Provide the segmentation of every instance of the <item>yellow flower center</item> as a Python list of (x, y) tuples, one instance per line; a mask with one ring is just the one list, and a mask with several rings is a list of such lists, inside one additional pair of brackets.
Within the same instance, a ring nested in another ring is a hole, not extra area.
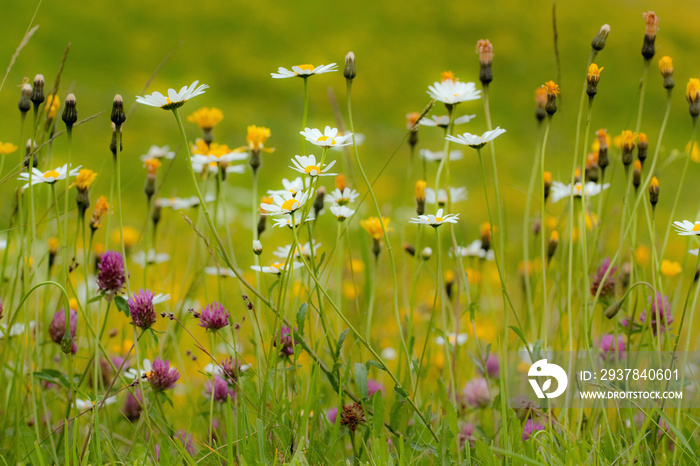
[(436, 223), (443, 222), (444, 218), (443, 220), (443, 217), (435, 217)]
[(290, 212), (295, 210), (299, 208), (300, 204), (298, 200), (294, 199), (288, 199), (281, 206), (282, 210), (290, 211)]
[(321, 143), (326, 142), (330, 139), (330, 144), (328, 145), (335, 145), (335, 140), (332, 138), (327, 137), (329, 136), (321, 135), (317, 140), (317, 142)]
[(168, 97), (166, 97), (166, 100), (167, 104), (172, 104), (172, 102), (170, 98)]
[(576, 184), (575, 189), (577, 195), (581, 195), (582, 190), (582, 186), (581, 185), (577, 185)]
[(278, 273), (285, 265), (285, 263), (277, 262), (272, 264), (271, 264), (270, 268), (275, 269)]
[(692, 229), (692, 231), (698, 232), (699, 230), (700, 232), (700, 223), (696, 223)]
[(315, 66), (311, 64), (301, 64), (303, 65), (298, 65), (296, 66), (302, 70), (309, 71), (313, 71), (315, 68)]
[(52, 177), (54, 178), (58, 178), (59, 174), (56, 170), (52, 170), (45, 172), (43, 176), (45, 177), (44, 178), (48, 179)]
[(307, 174), (314, 175), (318, 175), (321, 171), (320, 167), (315, 165), (310, 165), (305, 168), (305, 173)]

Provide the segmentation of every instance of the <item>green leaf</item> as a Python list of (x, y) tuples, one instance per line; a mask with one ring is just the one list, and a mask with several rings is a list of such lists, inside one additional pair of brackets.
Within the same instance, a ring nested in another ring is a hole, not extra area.
[(308, 303), (302, 303), (298, 311), (296, 318), (297, 325), (298, 329), (298, 333), (303, 336), (304, 332), (305, 323), (305, 319), (308, 309)]
[(521, 340), (526, 347), (528, 346), (528, 344), (527, 340), (521, 330), (514, 326), (509, 326), (510, 329), (517, 334), (517, 335)]
[(364, 364), (358, 363), (354, 364), (356, 382), (357, 382), (360, 393), (363, 399), (368, 399), (368, 384), (367, 380), (368, 376), (367, 372), (367, 368)]
[(374, 430), (375, 436), (379, 436), (383, 430), (384, 404), (381, 390), (378, 390), (373, 397), (373, 411), (372, 425)]
[(405, 435), (409, 420), (410, 405), (402, 398), (397, 398), (397, 399), (392, 406), (390, 414), (390, 424), (393, 430), (401, 433)]
[(88, 304), (91, 303), (101, 300), (103, 298), (103, 294), (100, 294), (94, 297), (89, 300), (88, 299)]
[(337, 342), (336, 350), (335, 359), (339, 358), (342, 346), (348, 334), (349, 330), (350, 329), (345, 329), (340, 335)]
[(122, 296), (118, 296), (116, 297), (115, 297), (114, 301), (119, 311), (124, 313), (127, 317), (130, 317), (130, 313), (127, 300), (123, 297)]
[(405, 398), (409, 398), (409, 394), (406, 390), (406, 389), (401, 386), (397, 384), (394, 387), (394, 391), (400, 395)]
[(380, 363), (371, 359), (367, 362), (371, 365), (383, 371), (386, 371), (386, 367)]

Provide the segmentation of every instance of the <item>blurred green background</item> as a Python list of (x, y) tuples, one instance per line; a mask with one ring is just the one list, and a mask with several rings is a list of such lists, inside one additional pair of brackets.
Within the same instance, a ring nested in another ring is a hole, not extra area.
[[(352, 2), (301, 1), (297, 2), (149, 1), (61, 2), (45, 0), (34, 20), (40, 27), (17, 60), (0, 95), (3, 118), (0, 140), (19, 143), (18, 83), (43, 72), (50, 88), (67, 44), (72, 43), (60, 90), (61, 101), (69, 90), (77, 95), (80, 119), (101, 111), (103, 115), (74, 131), (74, 154), (80, 163), (100, 173), (92, 194), (107, 194), (111, 170), (109, 111), (114, 93), (123, 95), (129, 113), (138, 94), (163, 58), (182, 41), (181, 45), (156, 77), (148, 92), (186, 85), (197, 79), (212, 88), (182, 108), (185, 115), (204, 105), (222, 108), (226, 117), (214, 132), (216, 139), (233, 147), (244, 144), (246, 124), (266, 125), (273, 129), (269, 144), (278, 150), (265, 158), (261, 188), (275, 187), (282, 176), (290, 177), (289, 158), (298, 151), (302, 100), (302, 80), (271, 80), (270, 71), (303, 63), (341, 63), (346, 52), (353, 49), (357, 58), (358, 75), (354, 87), (356, 128), (368, 138), (361, 151), (372, 175), (390, 154), (405, 133), (405, 113), (422, 109), (428, 101), (427, 88), (445, 70), (451, 70), (464, 81), (478, 80), (477, 39), (488, 38), (494, 45), (494, 80), (491, 86), (492, 120), (509, 131), (498, 140), (497, 148), (511, 240), (517, 240), (523, 196), (537, 141), (533, 93), (545, 81), (557, 78), (552, 29), (552, 1), (437, 2), (360, 0)], [(657, 51), (650, 70), (642, 130), (649, 134), (650, 154), (655, 148), (665, 97), (656, 60), (666, 53), (674, 58), (677, 88), (667, 134), (661, 154), (662, 160), (690, 140), (690, 123), (684, 98), (686, 79), (700, 74), (697, 56), (700, 39), (695, 26), (700, 13), (700, 2), (678, 2), (597, 1), (560, 3), (556, 5), (562, 78), (560, 111), (555, 115), (546, 164), (556, 179), (568, 178), (579, 97), (591, 40), (603, 23), (612, 25), (607, 46), (596, 60), (604, 69), (594, 107), (592, 129), (607, 128), (613, 135), (633, 126), (643, 59), (640, 52), (644, 31), (642, 12), (653, 8), (660, 18)], [(124, 127), (125, 200), (141, 205), (145, 172), (138, 157), (152, 144), (178, 146), (180, 140), (171, 114), (140, 106)], [(341, 72), (312, 77), (309, 126), (335, 125), (327, 93), (332, 87), (345, 114), (345, 82)], [(476, 158), (467, 150), (465, 160), (456, 163), (453, 178), (469, 187), (470, 195), (464, 226), (472, 237), (486, 216)], [(0, 64), (4, 69), (26, 29), (37, 3), (5, 1), (0, 8), (5, 19)], [(378, 190), (384, 203), (406, 202), (395, 188), (401, 183), (409, 148), (403, 146)], [(485, 129), (482, 102), (459, 105), (458, 113), (476, 113), (478, 118), (458, 130), (479, 133)], [(163, 187), (162, 195), (191, 195), (190, 188), (177, 186), (184, 169), (178, 163)], [(659, 210), (672, 204), (671, 184), (678, 161), (660, 176), (663, 192)], [(441, 150), (440, 130), (422, 128), (420, 147)], [(143, 222), (141, 208), (126, 211), (126, 223)], [(66, 159), (65, 138), (55, 143), (55, 156), (60, 162)], [(693, 217), (695, 201), (681, 204), (680, 217)], [(687, 191), (696, 190), (697, 166), (692, 166)], [(234, 175), (230, 183), (250, 186), (250, 176)], [(1, 189), (6, 200), (17, 182), (10, 180)], [(186, 123), (191, 139), (199, 135), (196, 126)], [(19, 152), (11, 155), (5, 169), (19, 161)], [(0, 210), (5, 217), (12, 203), (4, 202)]]

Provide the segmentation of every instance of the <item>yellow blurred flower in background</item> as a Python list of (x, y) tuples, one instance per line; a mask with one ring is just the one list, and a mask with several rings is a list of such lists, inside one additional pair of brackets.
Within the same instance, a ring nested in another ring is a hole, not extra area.
[(679, 262), (673, 261), (668, 260), (664, 259), (661, 264), (661, 273), (665, 276), (670, 277), (674, 277), (678, 275), (682, 272), (682, 268)]

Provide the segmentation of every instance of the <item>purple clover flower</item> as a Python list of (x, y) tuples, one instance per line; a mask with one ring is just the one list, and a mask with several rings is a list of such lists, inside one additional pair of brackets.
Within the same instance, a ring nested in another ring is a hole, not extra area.
[[(235, 399), (236, 393), (234, 389), (230, 387), (226, 379), (223, 378), (216, 375), (214, 380), (213, 389), (213, 394), (214, 400), (221, 403), (226, 402), (229, 396), (233, 400)], [(212, 382), (208, 381), (205, 386), (205, 390), (208, 396), (212, 397)]]
[(273, 342), (273, 346), (278, 347), (278, 343), (280, 347), (279, 353), (282, 358), (291, 357), (294, 353), (294, 343), (293, 339), (291, 335), (291, 331), (289, 327), (282, 327), (280, 331), (280, 337)]
[(544, 425), (538, 421), (533, 419), (528, 419), (523, 428), (522, 441), (527, 441), (534, 433), (545, 429)]
[[(651, 309), (650, 326), (654, 335), (658, 332), (664, 333), (674, 320), (670, 313), (670, 305), (667, 297), (657, 293), (655, 299), (651, 301)], [(640, 320), (643, 326), (644, 325), (648, 316), (646, 309), (640, 315)]]
[(229, 325), (229, 314), (222, 304), (217, 302), (212, 302), (212, 303), (203, 308), (199, 317), (201, 326), (207, 329), (216, 331)]
[(623, 335), (618, 335), (616, 339), (613, 334), (606, 334), (601, 337), (599, 345), (602, 352), (601, 356), (603, 360), (606, 360), (608, 356), (612, 356), (614, 360), (623, 356), (623, 353), (626, 349), (625, 339)]
[[(65, 312), (64, 308), (62, 308), (54, 314), (53, 318), (48, 330), (50, 338), (57, 344), (61, 345), (65, 332)], [(77, 329), (77, 321), (78, 315), (72, 308), (70, 311), (70, 332), (73, 340), (72, 343), (71, 353), (76, 354), (78, 350), (75, 340)]]
[(180, 375), (176, 368), (170, 368), (169, 361), (157, 358), (153, 361), (151, 372), (147, 375), (147, 379), (154, 391), (162, 391), (173, 388)]
[[(609, 258), (606, 258), (602, 265), (597, 270), (596, 274), (592, 277), (593, 281), (591, 285), (590, 292), (594, 297), (600, 289), (600, 297), (605, 300), (614, 296), (615, 292), (616, 280), (614, 275), (617, 269), (616, 267), (611, 267)], [(605, 281), (602, 280), (609, 269), (610, 271)]]
[(124, 261), (122, 255), (115, 251), (108, 250), (101, 255), (98, 267), (99, 270), (97, 278), (97, 283), (100, 291), (105, 292), (105, 297), (109, 302), (117, 295), (122, 292), (126, 281), (124, 265)]
[(133, 324), (144, 330), (149, 328), (156, 322), (156, 315), (153, 302), (154, 295), (150, 290), (139, 289), (139, 291), (128, 300), (128, 305)]
[(466, 383), (462, 391), (465, 402), (472, 407), (479, 408), (486, 407), (491, 402), (491, 398), (487, 380), (481, 376), (473, 379)]

